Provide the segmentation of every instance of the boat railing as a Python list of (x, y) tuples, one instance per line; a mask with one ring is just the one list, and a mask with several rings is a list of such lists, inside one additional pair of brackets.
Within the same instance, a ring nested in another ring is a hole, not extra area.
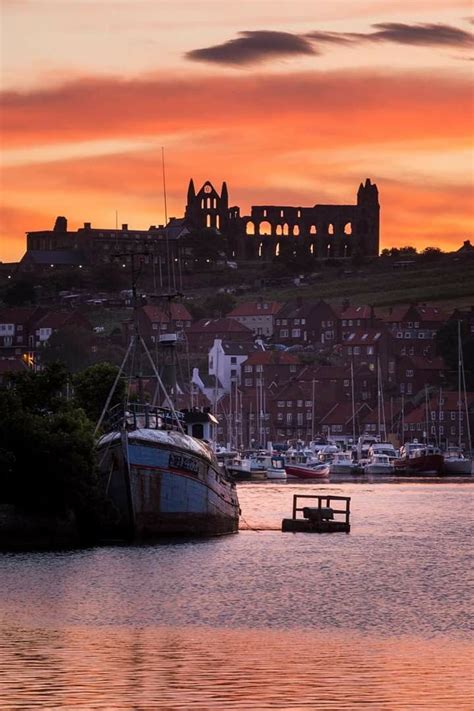
[(125, 404), (119, 403), (110, 409), (105, 416), (103, 423), (103, 430), (106, 432), (123, 429), (129, 430), (144, 429), (155, 429), (178, 430), (184, 422), (184, 414), (164, 407), (154, 406), (144, 403), (131, 403)]

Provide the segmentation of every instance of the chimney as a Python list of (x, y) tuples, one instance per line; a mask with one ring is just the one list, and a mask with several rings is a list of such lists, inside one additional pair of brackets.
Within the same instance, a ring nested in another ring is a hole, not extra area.
[(91, 223), (89, 222), (85, 222), (84, 225), (84, 229), (88, 230), (91, 229)]
[(128, 229), (128, 225), (127, 223), (123, 223), (122, 225), (122, 229), (123, 231), (127, 231)]

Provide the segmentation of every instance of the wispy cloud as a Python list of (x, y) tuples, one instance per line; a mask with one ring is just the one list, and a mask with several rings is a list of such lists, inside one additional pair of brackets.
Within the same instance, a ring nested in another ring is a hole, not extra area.
[(214, 46), (190, 51), (185, 55), (189, 60), (202, 61), (228, 65), (246, 65), (260, 63), (271, 59), (287, 57), (298, 55), (306, 55), (317, 54), (317, 50), (307, 38), (301, 35), (276, 31), (245, 31), (239, 33), (239, 37)]
[(401, 23), (379, 23), (372, 25), (376, 30), (375, 32), (357, 35), (351, 35), (355, 38), (359, 37), (361, 40), (382, 41), (392, 42), (402, 44), (425, 46), (438, 46), (461, 47), (472, 46), (472, 34), (454, 26), (438, 23), (409, 24)]
[(386, 42), (416, 46), (462, 48), (472, 46), (473, 38), (471, 33), (457, 27), (440, 23), (419, 23), (413, 24), (388, 22), (372, 24), (373, 31), (362, 33), (345, 32), (314, 31), (304, 34), (297, 34), (273, 31), (241, 31), (238, 37), (216, 45), (190, 51), (185, 54), (186, 58), (193, 61), (202, 61), (217, 64), (235, 66), (248, 66), (279, 58), (301, 55), (321, 55), (320, 45), (357, 45), (364, 42)]

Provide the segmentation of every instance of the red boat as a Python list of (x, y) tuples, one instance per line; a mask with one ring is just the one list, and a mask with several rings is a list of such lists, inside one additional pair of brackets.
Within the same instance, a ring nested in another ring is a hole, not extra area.
[(329, 479), (328, 471), (326, 465), (317, 465), (314, 467), (302, 465), (285, 465), (285, 469), (288, 478), (303, 479)]
[(444, 466), (444, 458), (439, 449), (430, 445), (422, 446), (417, 443), (410, 443), (403, 446), (400, 458), (394, 461), (395, 473), (404, 476), (438, 476), (443, 474)]

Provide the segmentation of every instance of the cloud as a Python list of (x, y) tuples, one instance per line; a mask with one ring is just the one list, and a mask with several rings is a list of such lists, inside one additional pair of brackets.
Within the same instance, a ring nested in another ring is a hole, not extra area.
[(428, 23), (411, 25), (403, 23), (379, 23), (372, 25), (378, 31), (360, 37), (374, 41), (385, 41), (403, 44), (427, 46), (444, 46), (457, 47), (472, 46), (472, 34), (461, 29), (452, 26), (439, 23), (435, 24)]
[(201, 61), (219, 64), (240, 66), (260, 63), (270, 59), (286, 57), (297, 55), (305, 55), (318, 54), (309, 40), (302, 36), (285, 32), (273, 31), (244, 31), (239, 33), (239, 37), (214, 46), (190, 51), (185, 54), (186, 58), (195, 61)]
[(187, 52), (185, 56), (188, 60), (209, 62), (216, 64), (235, 66), (247, 66), (282, 57), (301, 55), (318, 55), (322, 53), (316, 45), (355, 45), (365, 42), (389, 42), (417, 46), (441, 46), (462, 48), (472, 46), (472, 34), (454, 26), (438, 23), (424, 23), (412, 24), (387, 22), (372, 24), (375, 31), (364, 33), (313, 31), (302, 35), (273, 31), (244, 31), (239, 33), (239, 37), (220, 44)]
[(164, 135), (184, 136), (188, 132), (211, 131), (237, 132), (241, 141), (256, 134), (260, 146), (265, 145), (268, 136), (279, 132), (287, 145), (311, 142), (320, 134), (333, 143), (385, 142), (388, 136), (393, 140), (427, 140), (433, 135), (438, 141), (443, 136), (451, 140), (471, 134), (470, 123), (472, 119), (471, 90), (467, 77), (444, 74), (389, 73), (362, 71), (335, 71), (331, 72), (304, 72), (281, 75), (222, 76), (200, 77), (199, 81), (192, 77), (144, 75), (128, 81), (118, 77), (84, 78), (56, 87), (24, 93), (8, 92), (1, 93), (3, 142), (4, 150), (32, 146), (70, 144), (74, 142), (123, 139), (131, 141), (150, 136), (158, 138)]

